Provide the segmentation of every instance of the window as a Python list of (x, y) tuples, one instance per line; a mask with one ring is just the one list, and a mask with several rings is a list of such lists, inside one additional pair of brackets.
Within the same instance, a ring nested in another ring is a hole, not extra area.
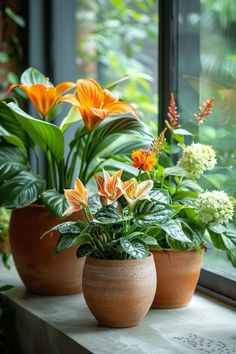
[[(218, 166), (201, 181), (204, 187), (210, 189), (220, 188), (236, 197), (236, 139), (236, 123), (235, 90), (236, 84), (236, 43), (235, 39), (236, 25), (236, 3), (231, 0), (151, 0), (147, 1), (111, 0), (76, 0), (66, 3), (61, 0), (43, 1), (44, 7), (41, 18), (46, 10), (50, 18), (45, 22), (43, 38), (45, 53), (37, 52), (38, 34), (30, 33), (31, 49), (31, 65), (41, 57), (43, 62), (50, 63), (50, 67), (37, 66), (42, 71), (51, 73), (52, 80), (56, 82), (76, 77), (91, 76), (96, 78), (105, 86), (127, 74), (131, 76), (124, 85), (116, 86), (115, 91), (122, 90), (122, 96), (129, 101), (141, 104), (138, 108), (143, 114), (143, 120), (151, 124), (155, 133), (157, 110), (159, 117), (159, 131), (163, 127), (168, 105), (170, 92), (175, 92), (183, 124), (188, 130), (197, 131), (192, 114), (197, 112), (199, 104), (208, 98), (215, 97), (215, 106), (212, 114), (207, 123), (197, 132), (200, 142), (212, 145), (219, 155)], [(236, 271), (226, 260), (223, 254), (213, 251), (209, 245), (201, 278), (201, 284), (226, 296), (236, 298), (232, 287), (235, 287)], [(31, 21), (37, 23), (39, 11), (35, 1), (30, 0)], [(47, 47), (52, 40), (53, 48)], [(38, 30), (43, 30), (38, 25)]]
[[(236, 4), (231, 1), (213, 1), (209, 0), (193, 1), (180, 0), (178, 1), (169, 1), (161, 10), (165, 16), (169, 15), (170, 33), (168, 39), (169, 50), (166, 54), (169, 58), (169, 73), (165, 73), (165, 78), (169, 79), (169, 90), (174, 92), (177, 99), (183, 125), (189, 130), (198, 134), (200, 143), (212, 145), (218, 156), (218, 165), (200, 181), (203, 187), (208, 190), (221, 189), (235, 197), (236, 193), (236, 147), (235, 138), (236, 132), (235, 93), (236, 65), (236, 44), (235, 40), (236, 22)], [(201, 279), (204, 285), (220, 292), (225, 295), (235, 296), (230, 288), (235, 285), (236, 271), (227, 260), (223, 253), (212, 249), (209, 243), (204, 262), (204, 270)], [(197, 113), (199, 104), (212, 97), (216, 98), (213, 113), (206, 124), (198, 128), (193, 118), (193, 113)], [(167, 99), (162, 102), (166, 106)]]

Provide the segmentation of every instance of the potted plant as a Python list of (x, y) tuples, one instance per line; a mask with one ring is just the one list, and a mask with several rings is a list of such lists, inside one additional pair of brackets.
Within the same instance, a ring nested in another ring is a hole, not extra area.
[[(105, 165), (111, 166), (113, 160), (111, 154), (128, 154), (131, 148), (140, 144), (137, 137), (139, 135), (148, 140), (150, 136), (146, 127), (137, 117), (137, 111), (129, 104), (120, 100), (106, 89), (102, 89), (98, 83), (91, 79), (80, 79), (76, 83), (64, 82), (55, 86), (41, 73), (33, 68), (29, 68), (21, 75), (21, 84), (11, 85), (9, 92), (15, 90), (30, 99), (38, 114), (37, 118), (30, 115), (20, 108), (13, 96), (0, 103), (0, 132), (1, 136), (0, 155), (1, 168), (0, 173), (0, 204), (13, 210), (10, 226), (10, 241), (13, 257), (18, 271), (28, 290), (35, 293), (59, 295), (81, 291), (81, 281), (84, 259), (78, 260), (72, 256), (75, 250), (71, 249), (55, 258), (53, 252), (56, 242), (55, 234), (41, 241), (41, 234), (63, 220), (61, 218), (67, 206), (63, 193), (63, 188), (70, 188), (74, 175), (78, 175), (85, 184), (89, 183), (91, 176)], [(59, 126), (52, 123), (61, 111), (63, 105), (68, 101), (73, 104), (70, 110)], [(46, 160), (46, 171), (40, 168), (42, 157)], [(130, 141), (121, 143), (127, 133)], [(85, 219), (84, 214), (80, 213), (77, 218)], [(65, 94), (68, 90), (73, 90), (73, 94)], [(68, 131), (72, 137), (68, 138)]]
[[(199, 277), (203, 255), (208, 243), (219, 249), (225, 251), (229, 260), (236, 267), (236, 228), (229, 222), (233, 219), (235, 200), (223, 191), (217, 190), (204, 190), (198, 182), (199, 178), (206, 172), (213, 169), (217, 162), (215, 153), (211, 146), (201, 144), (194, 141), (195, 137), (189, 132), (180, 127), (174, 96), (172, 94), (166, 123), (167, 127), (151, 145), (148, 149), (141, 149), (133, 151), (131, 156), (133, 165), (139, 170), (138, 175), (141, 180), (150, 179), (154, 182), (155, 194), (158, 190), (160, 204), (175, 211), (170, 218), (163, 219), (158, 225), (153, 219), (153, 229), (148, 230), (157, 241), (157, 245), (151, 245), (151, 252), (153, 253), (156, 265), (158, 282), (153, 307), (164, 308), (172, 308), (186, 306), (189, 302), (193, 294)], [(205, 102), (194, 117), (199, 125), (203, 124), (211, 112), (214, 100), (210, 99)], [(168, 127), (169, 133), (169, 145), (164, 137)], [(173, 166), (173, 151), (178, 152), (174, 157), (175, 164)], [(190, 144), (185, 144), (187, 139)]]
[(88, 191), (77, 177), (74, 190), (65, 190), (65, 195), (70, 205), (64, 214), (78, 212), (83, 209), (87, 217), (88, 223), (82, 221), (66, 222), (55, 226), (50, 232), (55, 230), (60, 234), (56, 249), (57, 254), (73, 246), (77, 246), (77, 257), (87, 256), (85, 263), (82, 282), (83, 286), (83, 293), (87, 304), (94, 316), (101, 325), (112, 327), (129, 327), (137, 325), (148, 311), (152, 303), (156, 288), (156, 272), (153, 257), (149, 252), (147, 244), (150, 240), (156, 243), (155, 239), (147, 234), (149, 227), (149, 217), (157, 220), (164, 212), (158, 213), (159, 203), (150, 200), (149, 194), (154, 183), (149, 180), (139, 183), (135, 178), (122, 182), (121, 178), (122, 170), (117, 171), (112, 177), (104, 169), (103, 176), (95, 175), (100, 201), (95, 197), (89, 202)]

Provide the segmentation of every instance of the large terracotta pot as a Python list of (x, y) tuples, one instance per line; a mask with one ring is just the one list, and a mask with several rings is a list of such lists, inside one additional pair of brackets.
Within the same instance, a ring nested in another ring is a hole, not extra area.
[(155, 265), (151, 254), (150, 256), (142, 260), (110, 260), (87, 257), (85, 263), (83, 277), (83, 292), (87, 304), (92, 313), (100, 325), (111, 327), (130, 327), (138, 325), (148, 311), (152, 303), (156, 288), (156, 276)]
[[(82, 275), (84, 262), (84, 258), (78, 259), (76, 256), (76, 248), (70, 248), (55, 256), (55, 247), (59, 236), (54, 232), (49, 233), (48, 235), (41, 239), (42, 234), (57, 224), (66, 220), (54, 218), (45, 207), (46, 206), (33, 204), (25, 208), (17, 209), (13, 210), (10, 223), (10, 232), (9, 237), (11, 250), (17, 270), (28, 291), (34, 293), (45, 295), (62, 295), (78, 293), (82, 291)], [(76, 217), (78, 220), (78, 213)], [(72, 220), (68, 218), (67, 221)]]
[(185, 250), (182, 251), (170, 249), (166, 249), (162, 250), (151, 250), (154, 257), (157, 274), (157, 288), (152, 307), (159, 308), (177, 308), (186, 306), (190, 301), (195, 290), (200, 273), (203, 255), (194, 250), (187, 251)]

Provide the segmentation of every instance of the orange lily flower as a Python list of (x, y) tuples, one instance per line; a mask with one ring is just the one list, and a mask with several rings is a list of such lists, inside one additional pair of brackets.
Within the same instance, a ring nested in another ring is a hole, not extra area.
[(64, 192), (66, 198), (70, 206), (67, 208), (63, 214), (64, 215), (70, 214), (83, 209), (87, 207), (88, 205), (88, 189), (85, 188), (83, 184), (79, 178), (76, 178), (74, 186), (74, 189), (65, 189)]
[(123, 101), (119, 101), (117, 97), (113, 95), (110, 91), (104, 89), (94, 80), (90, 78), (82, 79), (77, 81), (77, 95), (68, 94), (61, 98), (60, 101), (68, 102), (77, 107), (80, 112), (87, 130), (91, 131), (95, 129), (98, 124), (106, 118), (111, 115), (126, 113), (130, 113), (135, 116), (137, 116), (137, 113), (134, 107), (128, 103)]
[(106, 200), (107, 205), (111, 204), (123, 194), (122, 183), (121, 178), (120, 180), (123, 171), (121, 170), (117, 171), (113, 176), (110, 176), (108, 172), (104, 170), (103, 171), (104, 178), (100, 177), (97, 173), (95, 176), (96, 181), (98, 188), (98, 193), (100, 196)]
[(25, 92), (28, 97), (31, 101), (36, 109), (40, 114), (43, 117), (47, 116), (54, 106), (59, 100), (59, 99), (63, 94), (76, 86), (76, 84), (72, 82), (63, 82), (55, 86), (48, 84), (40, 84), (42, 83), (28, 85), (19, 84), (14, 84), (9, 87), (8, 93), (12, 92), (16, 87), (18, 87)]
[(122, 187), (124, 191), (124, 196), (130, 208), (133, 208), (137, 201), (141, 199), (149, 199), (149, 193), (153, 187), (153, 181), (151, 180), (147, 180), (142, 182), (138, 184), (137, 180), (134, 178), (131, 179), (122, 183)]

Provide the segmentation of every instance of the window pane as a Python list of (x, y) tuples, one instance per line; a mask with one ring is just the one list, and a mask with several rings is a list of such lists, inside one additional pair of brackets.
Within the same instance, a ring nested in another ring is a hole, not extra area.
[(95, 77), (101, 84), (105, 86), (125, 76), (130, 75), (130, 79), (115, 88), (115, 92), (121, 94), (122, 98), (135, 104), (135, 105), (142, 115), (142, 119), (151, 124), (156, 130), (157, 114), (157, 27), (158, 13), (156, 0), (137, 1), (133, 2), (128, 0), (93, 0), (89, 1), (83, 0), (77, 0), (76, 22), (77, 30), (76, 46), (77, 50), (78, 77), (89, 76)]
[[(179, 77), (178, 100), (183, 126), (199, 134), (199, 141), (204, 144), (212, 145), (216, 152), (218, 163), (216, 168), (201, 179), (201, 183), (204, 188), (209, 190), (220, 189), (236, 197), (236, 79), (236, 2), (229, 0), (210, 0), (192, 1), (180, 0), (179, 32), (178, 57), (178, 73)], [(215, 251), (210, 244), (209, 249), (205, 258), (205, 267), (230, 278), (236, 279), (236, 269), (232, 267), (222, 252)], [(212, 114), (207, 121), (198, 129), (193, 118), (193, 113), (197, 113), (199, 104), (212, 97), (216, 98)]]

